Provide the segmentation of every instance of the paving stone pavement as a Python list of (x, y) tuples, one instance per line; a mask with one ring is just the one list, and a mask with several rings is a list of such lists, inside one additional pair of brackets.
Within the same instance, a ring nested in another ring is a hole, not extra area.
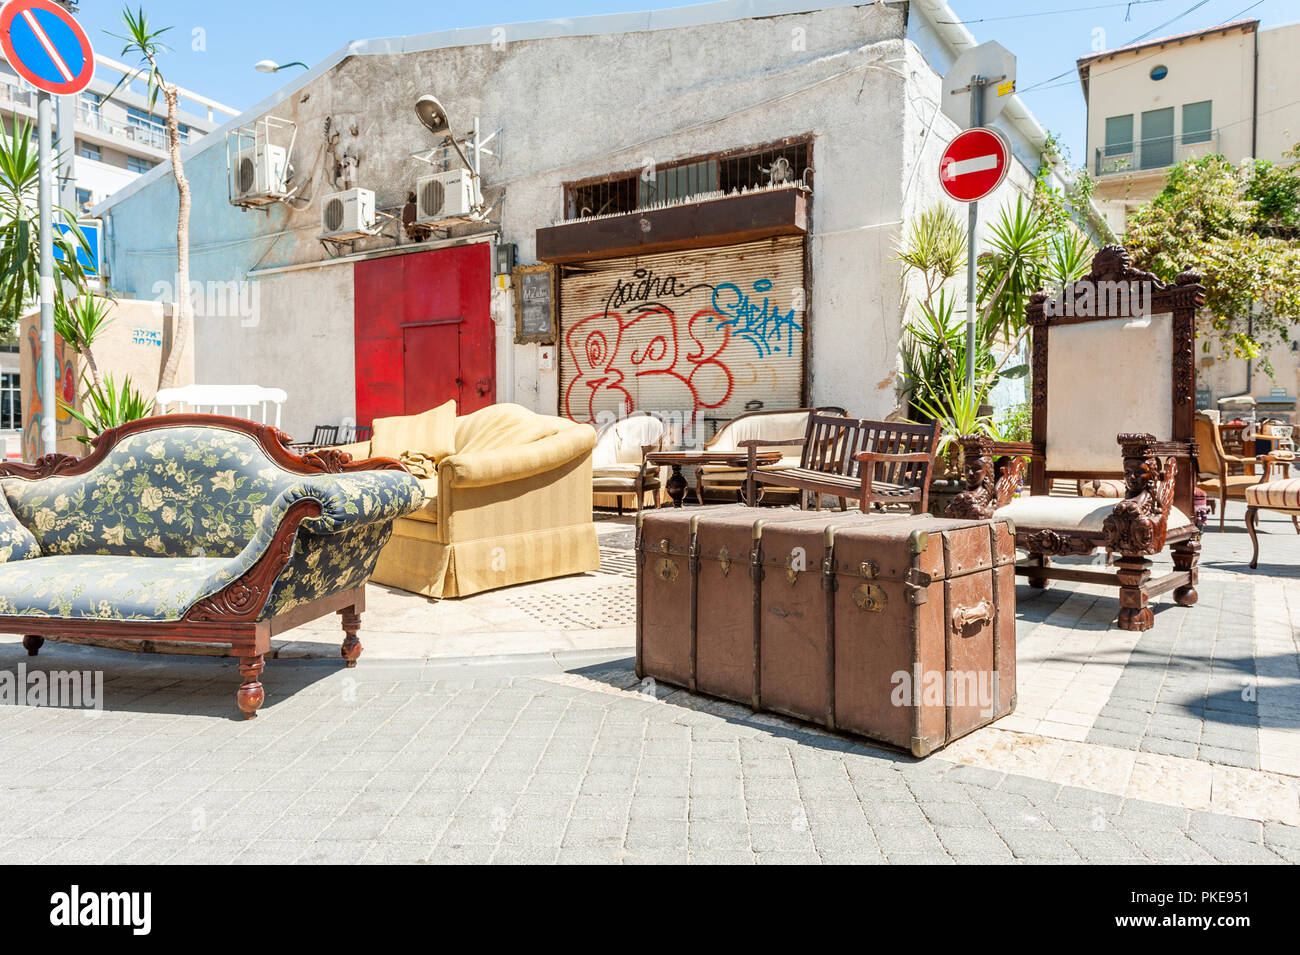
[[(58, 666), (103, 668), (107, 707), (96, 716), (70, 709), (7, 707), (0, 719), (0, 862), (220, 863), (225, 862), (741, 863), (1300, 862), (1300, 828), (1134, 800), (936, 759), (923, 761), (726, 705), (679, 706), (668, 687), (648, 696), (624, 661), (544, 657), (500, 665), (381, 661), (349, 671), (323, 661), (275, 663), (264, 675), (270, 698), (256, 721), (242, 722), (232, 713), (233, 668), (217, 660), (160, 657), (151, 661), (91, 648), (63, 647)], [(5, 647), (0, 667), (18, 662)]]
[[(1226, 534), (1206, 533), (1200, 603), (1189, 610), (1158, 601), (1155, 628), (1139, 635), (1114, 629), (1115, 591), (1075, 585), (1017, 589), (1018, 710), (923, 761), (743, 708), (635, 681), (629, 656), (630, 628), (600, 603), (630, 592), (627, 528), (602, 527), (607, 572), (439, 604), (394, 594), (381, 595), (368, 618), (367, 633), (381, 649), (350, 671), (339, 668), (335, 623), (303, 645), (326, 659), (275, 658), (262, 676), (269, 695), (257, 721), (243, 722), (234, 707), (236, 668), (230, 659), (128, 653), (53, 641), (32, 661), (12, 637), (0, 639), (0, 674), (18, 668), (102, 671), (105, 681), (103, 711), (0, 706), (0, 862), (1200, 862), (1300, 862), (1300, 547), (1289, 522), (1265, 514), (1260, 571), (1248, 571), (1249, 546), (1235, 502)], [(566, 594), (587, 595), (596, 603), (565, 603)]]

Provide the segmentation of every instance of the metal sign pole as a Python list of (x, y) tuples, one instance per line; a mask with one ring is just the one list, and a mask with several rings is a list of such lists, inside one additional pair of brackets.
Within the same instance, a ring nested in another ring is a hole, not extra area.
[(38, 377), (41, 405), (41, 455), (56, 452), (56, 404), (58, 391), (55, 379), (56, 371), (54, 348), (54, 268), (52, 234), (53, 224), (52, 192), (54, 184), (52, 138), (52, 95), (39, 90), (37, 104), (39, 193), (38, 202), (39, 224), (39, 280), (41, 361)]
[[(978, 214), (978, 201), (968, 203), (968, 277), (967, 286), (968, 298), (966, 340), (966, 384), (973, 394), (975, 385), (977, 268), (976, 237)], [(971, 128), (979, 127), (982, 122), (982, 81), (980, 76), (972, 76), (970, 91), (970, 118)]]

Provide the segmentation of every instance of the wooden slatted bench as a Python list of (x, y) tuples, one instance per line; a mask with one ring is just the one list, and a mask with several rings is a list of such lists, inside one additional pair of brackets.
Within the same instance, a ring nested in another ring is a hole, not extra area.
[[(886, 422), (813, 412), (809, 417), (805, 438), (784, 441), (758, 440), (741, 442), (748, 452), (745, 502), (757, 505), (762, 487), (788, 488), (817, 494), (816, 505), (819, 509), (821, 496), (828, 494), (840, 499), (841, 507), (847, 509), (848, 498), (857, 498), (861, 511), (868, 512), (876, 506), (907, 503), (922, 513), (926, 511), (939, 433), (939, 423)], [(772, 468), (758, 464), (757, 449), (778, 446), (802, 446), (799, 467)]]

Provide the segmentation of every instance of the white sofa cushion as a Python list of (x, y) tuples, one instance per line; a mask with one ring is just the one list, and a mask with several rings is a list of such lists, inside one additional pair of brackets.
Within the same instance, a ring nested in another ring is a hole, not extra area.
[[(1039, 495), (1019, 497), (997, 510), (996, 516), (1011, 519), (1018, 530), (1031, 530), (1048, 529), (1066, 531), (1101, 532), (1106, 518), (1118, 503), (1116, 499), (1071, 497)], [(1177, 508), (1171, 508), (1168, 525), (1169, 531), (1193, 523)]]

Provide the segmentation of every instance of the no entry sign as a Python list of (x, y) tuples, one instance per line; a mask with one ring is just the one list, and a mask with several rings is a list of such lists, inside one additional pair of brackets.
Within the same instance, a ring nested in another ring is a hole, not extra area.
[(50, 0), (9, 0), (0, 12), (0, 49), (16, 72), (38, 89), (55, 95), (71, 95), (79, 93), (87, 87), (94, 73), (95, 61), (90, 41), (82, 28), (68, 11)]
[(960, 202), (975, 202), (993, 192), (1005, 180), (1010, 160), (1010, 149), (1005, 139), (994, 128), (976, 127), (962, 132), (949, 143), (940, 160), (940, 183), (949, 196)]

